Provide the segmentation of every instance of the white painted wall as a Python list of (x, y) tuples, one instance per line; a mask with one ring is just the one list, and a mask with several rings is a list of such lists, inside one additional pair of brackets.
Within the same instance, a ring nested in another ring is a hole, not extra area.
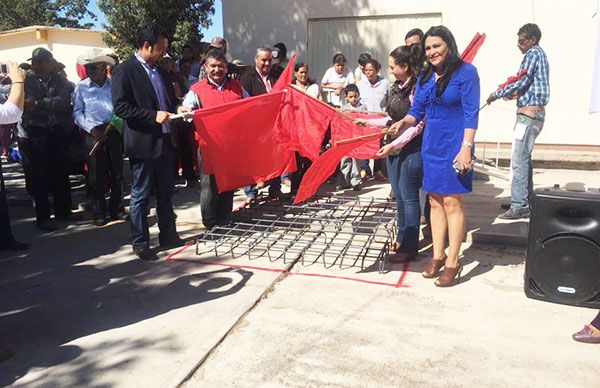
[(113, 52), (102, 41), (100, 32), (92, 31), (79, 31), (71, 29), (49, 29), (46, 42), (36, 39), (36, 34), (34, 30), (16, 34), (4, 35), (0, 35), (0, 62), (4, 62), (13, 61), (19, 63), (26, 62), (31, 56), (33, 50), (38, 47), (43, 47), (52, 52), (55, 58), (66, 66), (65, 70), (70, 81), (77, 83), (79, 80), (77, 74), (75, 65), (77, 56), (84, 53), (90, 48), (96, 47), (102, 49), (107, 53)]
[[(401, 15), (427, 13), (441, 13), (443, 23), (451, 29), (461, 50), (467, 45), (476, 32), (487, 33), (487, 39), (474, 61), (481, 78), (482, 100), (509, 76), (517, 72), (522, 56), (516, 46), (517, 32), (520, 26), (529, 22), (537, 23), (542, 31), (541, 46), (545, 49), (550, 61), (551, 96), (545, 127), (536, 143), (600, 146), (600, 114), (588, 115), (596, 19), (592, 17), (598, 9), (598, 0), (574, 0), (570, 2), (559, 2), (544, 0), (506, 0), (502, 1), (444, 0), (414, 1), (367, 0), (223, 0), (224, 35), (228, 41), (231, 56), (252, 64), (255, 47), (265, 44), (271, 45), (281, 40), (303, 60), (307, 42), (306, 31), (308, 18), (319, 18), (382, 15)], [(510, 142), (515, 110), (514, 102), (499, 101), (481, 111), (478, 141), (495, 141)], [(354, 38), (359, 44), (368, 41), (371, 37), (358, 34)], [(311, 74), (318, 80), (323, 74)]]

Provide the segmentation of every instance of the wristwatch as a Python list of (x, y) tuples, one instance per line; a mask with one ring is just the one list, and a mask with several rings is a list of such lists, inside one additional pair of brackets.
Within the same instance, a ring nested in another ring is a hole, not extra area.
[(473, 147), (473, 143), (471, 142), (467, 142), (463, 141), (461, 145), (465, 147), (473, 148), (471, 147)]

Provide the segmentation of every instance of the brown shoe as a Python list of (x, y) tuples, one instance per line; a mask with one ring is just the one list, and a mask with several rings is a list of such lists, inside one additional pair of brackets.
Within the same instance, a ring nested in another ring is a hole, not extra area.
[(440, 287), (450, 287), (460, 282), (460, 275), (462, 271), (463, 267), (459, 262), (458, 266), (453, 268), (445, 266), (443, 271), (441, 275), (435, 282), (435, 286)]
[(403, 263), (411, 261), (414, 261), (416, 258), (416, 254), (412, 254), (400, 252), (396, 252), (389, 255), (387, 261), (391, 263)]
[(447, 258), (447, 256), (443, 256), (442, 259), (437, 260), (433, 259), (431, 259), (429, 263), (427, 265), (422, 273), (422, 276), (429, 279), (437, 276), (440, 270), (445, 264), (445, 262)]
[(582, 330), (572, 335), (572, 338), (576, 341), (584, 343), (596, 344), (600, 344), (600, 334), (598, 334), (598, 331), (594, 331), (589, 325), (585, 325)]

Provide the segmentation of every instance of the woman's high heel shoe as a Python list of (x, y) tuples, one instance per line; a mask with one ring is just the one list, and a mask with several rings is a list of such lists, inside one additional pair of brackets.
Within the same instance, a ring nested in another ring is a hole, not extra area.
[(453, 268), (445, 266), (443, 271), (439, 278), (435, 282), (435, 286), (440, 287), (450, 287), (454, 285), (456, 280), (457, 285), (460, 281), (460, 275), (463, 269), (463, 265), (459, 263), (457, 267)]
[(430, 261), (427, 265), (421, 275), (425, 278), (432, 278), (436, 277), (439, 271), (445, 264), (446, 258), (448, 257), (444, 256), (442, 258), (438, 260), (432, 259)]

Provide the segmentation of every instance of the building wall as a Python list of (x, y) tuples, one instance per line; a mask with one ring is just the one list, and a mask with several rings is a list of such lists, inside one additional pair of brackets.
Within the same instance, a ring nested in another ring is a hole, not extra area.
[[(516, 74), (523, 55), (516, 47), (517, 33), (520, 26), (529, 22), (537, 23), (542, 31), (541, 45), (549, 57), (551, 72), (551, 101), (547, 108), (547, 118), (543, 131), (536, 142), (543, 144), (594, 145), (600, 150), (600, 114), (588, 115), (595, 29), (598, 0), (578, 0), (574, 2), (552, 2), (541, 0), (472, 1), (468, 0), (430, 0), (426, 2), (377, 0), (223, 0), (224, 35), (228, 42), (231, 56), (252, 64), (255, 47), (265, 44), (270, 45), (281, 41), (298, 54), (300, 60), (307, 60), (307, 30), (308, 19), (348, 17), (363, 17), (379, 15), (441, 14), (442, 23), (449, 27), (454, 34), (460, 49), (464, 49), (476, 32), (486, 33), (487, 37), (474, 62), (481, 79), (482, 105), (489, 94), (509, 76)], [(498, 101), (481, 111), (477, 141), (510, 143), (515, 112), (514, 102)], [(359, 31), (349, 39), (354, 39), (357, 44), (368, 48), (372, 35), (367, 31)], [(402, 45), (404, 40), (383, 35), (380, 39), (384, 45)], [(321, 79), (322, 73), (312, 73), (312, 78)], [(354, 67), (356, 58), (348, 58)], [(388, 58), (378, 58), (384, 64)]]
[(77, 56), (83, 53), (90, 48), (96, 47), (104, 49), (106, 53), (113, 52), (102, 41), (100, 32), (94, 31), (85, 31), (70, 29), (49, 29), (47, 32), (47, 37), (46, 41), (37, 39), (35, 30), (18, 32), (17, 33), (4, 35), (0, 34), (0, 62), (4, 62), (13, 61), (19, 63), (26, 62), (31, 56), (32, 50), (38, 47), (43, 47), (52, 52), (55, 58), (66, 66), (65, 70), (69, 79), (73, 82), (79, 82), (75, 66)]

